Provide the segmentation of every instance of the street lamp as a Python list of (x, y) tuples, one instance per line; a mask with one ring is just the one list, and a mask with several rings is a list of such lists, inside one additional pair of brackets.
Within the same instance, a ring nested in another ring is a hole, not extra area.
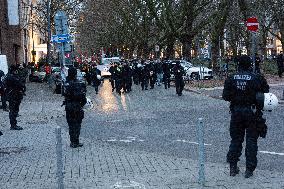
[(50, 15), (50, 0), (48, 0), (47, 3), (47, 15), (48, 23), (47, 30), (48, 34), (47, 45), (47, 62), (50, 66), (50, 53), (51, 47), (50, 43), (51, 39), (51, 30)]

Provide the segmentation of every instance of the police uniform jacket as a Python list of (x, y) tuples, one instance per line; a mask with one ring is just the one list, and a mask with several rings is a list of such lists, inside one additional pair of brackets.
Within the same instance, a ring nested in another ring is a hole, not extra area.
[(262, 75), (253, 73), (249, 71), (240, 71), (230, 76), (226, 79), (222, 96), (224, 100), (231, 102), (231, 111), (235, 110), (237, 108), (249, 108), (256, 104), (256, 93), (261, 92), (261, 93), (265, 93), (269, 92), (269, 87), (265, 79)]

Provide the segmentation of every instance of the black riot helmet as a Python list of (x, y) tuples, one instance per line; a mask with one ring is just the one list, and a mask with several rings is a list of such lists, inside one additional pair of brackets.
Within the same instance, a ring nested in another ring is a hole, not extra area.
[(250, 57), (246, 55), (243, 55), (238, 58), (238, 63), (239, 69), (244, 70), (249, 70), (251, 66), (252, 61)]
[(9, 73), (13, 73), (11, 74), (17, 73), (18, 69), (18, 66), (13, 64), (12, 64), (9, 69)]
[(68, 70), (68, 79), (71, 80), (75, 80), (77, 76), (77, 69), (73, 67), (70, 67)]

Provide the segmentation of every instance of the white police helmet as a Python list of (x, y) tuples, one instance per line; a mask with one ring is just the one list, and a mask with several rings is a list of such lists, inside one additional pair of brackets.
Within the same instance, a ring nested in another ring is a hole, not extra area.
[(99, 79), (101, 79), (101, 75), (97, 75), (97, 79), (101, 80)]
[(263, 110), (267, 111), (271, 111), (275, 109), (278, 105), (278, 98), (272, 93), (264, 93), (264, 103)]
[(94, 106), (92, 100), (88, 97), (86, 97), (86, 101), (87, 101), (83, 108), (86, 110), (91, 110), (93, 107)]

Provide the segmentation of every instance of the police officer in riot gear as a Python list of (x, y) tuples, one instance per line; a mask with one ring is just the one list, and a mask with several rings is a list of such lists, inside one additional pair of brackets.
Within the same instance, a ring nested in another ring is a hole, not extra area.
[(157, 78), (155, 67), (155, 64), (154, 66), (153, 62), (152, 60), (148, 66), (147, 64), (149, 72), (149, 77), (150, 89), (154, 89), (154, 86), (156, 82)]
[(162, 66), (163, 72), (163, 78), (165, 89), (170, 88), (170, 83), (171, 71), (168, 63), (164, 62)]
[(69, 128), (70, 142), (71, 142), (70, 147), (75, 148), (84, 146), (83, 145), (83, 144), (79, 142), (79, 138), (82, 120), (84, 117), (84, 112), (82, 108), (86, 103), (86, 85), (83, 83), (77, 80), (77, 71), (74, 67), (70, 67), (68, 71), (68, 75), (65, 86), (65, 94), (64, 92), (65, 99), (64, 103), (65, 105), (66, 117)]
[(182, 91), (183, 91), (185, 85), (183, 77), (185, 74), (185, 72), (183, 68), (178, 61), (173, 69), (174, 75), (175, 75), (175, 79), (176, 93), (180, 96), (182, 95)]
[(115, 68), (113, 63), (110, 63), (109, 73), (110, 72), (111, 73), (109, 81), (110, 81), (112, 88), (112, 93), (115, 89), (115, 79), (114, 74)]
[(239, 173), (239, 169), (237, 163), (241, 155), (242, 149), (242, 144), (246, 134), (246, 149), (245, 147), (246, 165), (245, 178), (251, 177), (257, 165), (257, 152), (258, 148), (257, 144), (257, 140), (260, 134), (257, 127), (259, 127), (258, 120), (262, 114), (260, 109), (253, 107), (257, 104), (256, 99), (256, 93), (265, 93), (269, 91), (269, 87), (265, 79), (262, 75), (253, 73), (251, 71), (251, 60), (249, 56), (241, 56), (238, 60), (238, 72), (232, 75), (226, 79), (223, 92), (223, 99), (230, 102), (230, 110), (231, 114), (230, 129), (231, 142), (227, 156), (227, 160), (230, 164), (230, 176), (234, 176)]
[(19, 109), (20, 104), (22, 100), (26, 89), (24, 83), (23, 83), (21, 78), (19, 75), (18, 71), (18, 67), (15, 65), (11, 65), (9, 69), (9, 72), (7, 76), (5, 81), (6, 89), (7, 101), (9, 102), (9, 110), (10, 108), (9, 116), (11, 128), (9, 129), (14, 130), (22, 130), (23, 128), (19, 126), (17, 126), (17, 121), (16, 119), (18, 115)]
[(123, 68), (121, 64), (119, 62), (118, 65), (115, 65), (114, 70), (115, 85), (116, 93), (120, 95), (121, 95), (122, 83), (122, 76)]
[(148, 63), (145, 63), (142, 68), (140, 73), (141, 75), (140, 74), (141, 82), (141, 86), (142, 90), (148, 90), (148, 89), (150, 74)]
[(92, 83), (94, 88), (95, 88), (96, 94), (98, 94), (100, 83), (101, 85), (101, 77), (100, 79), (101, 75), (101, 71), (97, 68), (97, 65), (94, 65), (94, 66), (91, 70), (90, 72), (91, 76)]

